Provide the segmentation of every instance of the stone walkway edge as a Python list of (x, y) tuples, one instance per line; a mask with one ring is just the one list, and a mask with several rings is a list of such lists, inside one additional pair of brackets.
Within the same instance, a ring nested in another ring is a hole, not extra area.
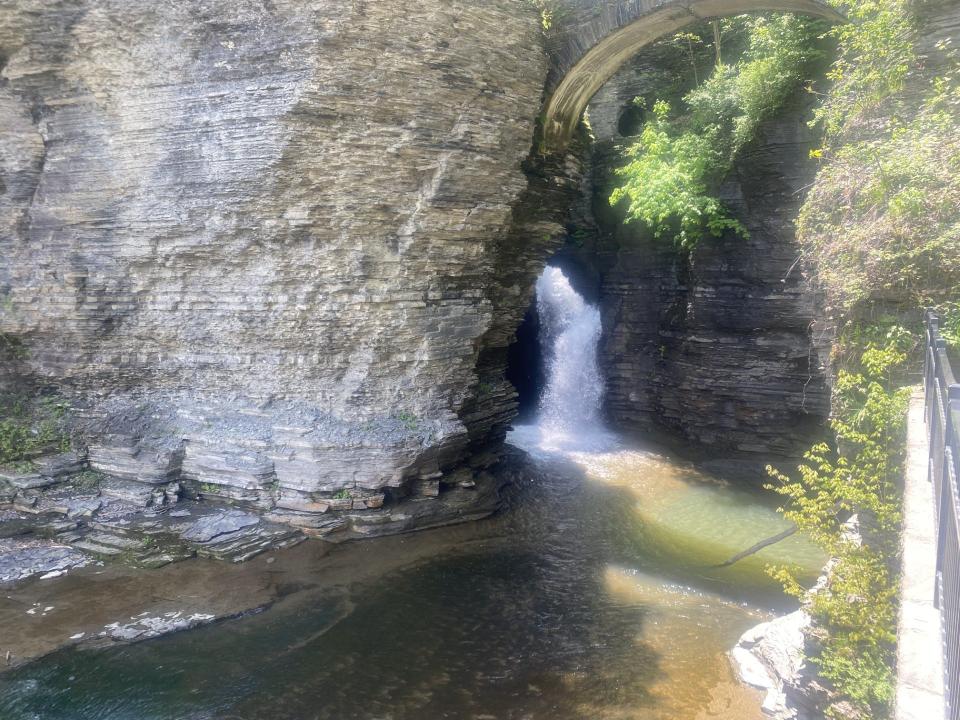
[(904, 493), (901, 572), (901, 602), (899, 618), (897, 659), (898, 665), (894, 716), (896, 720), (939, 720), (945, 716), (943, 689), (942, 643), (940, 612), (934, 605), (936, 578), (936, 526), (934, 490), (929, 478), (928, 432), (924, 419), (924, 397), (922, 388), (916, 388), (911, 396), (908, 419), (908, 449)]

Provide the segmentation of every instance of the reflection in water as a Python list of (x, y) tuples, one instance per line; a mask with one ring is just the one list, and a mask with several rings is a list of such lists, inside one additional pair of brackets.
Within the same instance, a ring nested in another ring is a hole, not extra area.
[[(769, 616), (766, 608), (786, 602), (762, 570), (768, 562), (797, 562), (814, 573), (822, 558), (800, 537), (765, 550), (755, 559), (720, 571), (708, 567), (783, 528), (783, 521), (760, 496), (725, 486), (664, 455), (635, 447), (594, 426), (578, 428), (574, 421), (558, 444), (557, 425), (519, 427), (509, 440), (534, 456), (533, 481), (512, 491), (505, 513), (470, 525), (340, 547), (329, 556), (340, 567), (361, 567), (384, 543), (417, 545), (418, 563), (332, 588), (318, 580), (324, 568), (301, 568), (297, 577), (276, 579), (306, 587), (261, 614), (118, 649), (59, 652), (0, 677), (0, 718), (7, 720), (264, 720), (462, 720), (760, 720), (759, 697), (735, 682), (725, 653), (747, 627)], [(553, 325), (561, 336), (570, 325)]]

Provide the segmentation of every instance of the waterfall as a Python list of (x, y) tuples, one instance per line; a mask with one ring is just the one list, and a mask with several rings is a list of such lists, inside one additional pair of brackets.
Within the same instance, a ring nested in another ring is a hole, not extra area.
[(574, 289), (560, 268), (548, 266), (536, 283), (536, 303), (540, 326), (540, 337), (546, 361), (547, 381), (540, 400), (538, 422), (541, 446), (556, 449), (590, 448), (609, 439), (600, 419), (603, 384), (597, 361), (597, 346), (602, 332), (599, 309), (588, 303)]

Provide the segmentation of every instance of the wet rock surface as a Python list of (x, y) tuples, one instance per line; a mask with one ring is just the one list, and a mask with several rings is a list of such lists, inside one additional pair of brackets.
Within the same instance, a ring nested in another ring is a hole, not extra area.
[[(4, 582), (0, 602), (0, 672), (70, 644), (83, 648), (138, 641), (261, 610), (292, 595), (308, 603), (313, 595), (382, 574), (434, 555), (441, 548), (452, 550), (489, 537), (490, 529), (459, 521), (479, 512), (473, 498), (474, 488), (461, 488), (463, 505), (451, 504), (445, 522), (437, 522), (429, 495), (405, 505), (404, 515), (391, 518), (392, 526), (371, 525), (368, 542), (335, 544), (291, 534), (291, 526), (269, 523), (254, 511), (240, 511), (216, 501), (183, 501), (163, 508), (122, 510), (114, 500), (106, 504), (102, 520), (98, 515), (74, 527), (78, 539), (68, 543), (38, 535), (55, 531), (57, 518), (0, 508), (0, 537), (0, 562), (0, 569), (15, 568), (16, 577)], [(435, 523), (449, 526), (397, 538), (376, 537), (417, 528), (419, 509)], [(496, 483), (521, 483), (527, 471), (519, 454)], [(37, 569), (32, 578), (20, 573), (31, 566)], [(66, 558), (77, 563), (56, 572)], [(41, 581), (42, 575), (53, 571), (55, 575)]]
[(60, 576), (71, 569), (84, 566), (90, 562), (90, 558), (75, 548), (42, 541), (19, 541), (7, 539), (0, 541), (0, 583), (11, 583), (35, 577), (46, 579)]
[(742, 681), (765, 692), (763, 707), (764, 713), (775, 720), (790, 720), (798, 717), (796, 708), (792, 706), (787, 697), (787, 690), (798, 683), (801, 671), (804, 667), (806, 638), (804, 632), (810, 627), (810, 618), (805, 610), (799, 610), (753, 627), (743, 634), (729, 655)]
[(109, 624), (97, 635), (97, 639), (102, 638), (120, 642), (140, 641), (179, 631), (190, 629), (213, 620), (215, 615), (207, 613), (197, 613), (187, 614), (182, 611), (170, 611), (159, 616), (150, 616), (148, 611), (140, 613), (132, 622), (124, 623), (117, 622)]
[(258, 523), (260, 519), (255, 515), (231, 510), (203, 517), (189, 525), (181, 536), (187, 540), (199, 542), (208, 542), (222, 535), (231, 535)]
[(156, 569), (197, 555), (240, 563), (268, 551), (291, 547), (304, 541), (309, 534), (335, 540), (376, 537), (483, 518), (500, 508), (501, 490), (517, 474), (509, 465), (521, 463), (521, 454), (514, 450), (507, 453), (510, 462), (496, 465), (493, 472), (463, 472), (451, 478), (455, 484), (442, 490), (440, 479), (421, 481), (403, 501), (356, 500), (348, 496), (330, 500), (325, 507), (264, 511), (254, 504), (241, 509), (237, 502), (197, 495), (187, 500), (178, 482), (155, 486), (106, 476), (87, 470), (59, 477), (43, 487), (8, 488), (7, 503), (0, 506), (0, 583), (13, 583), (37, 576), (55, 576), (94, 561)]
[(312, 546), (298, 557), (286, 557), (281, 553), (268, 565), (263, 557), (241, 565), (193, 557), (155, 570), (109, 561), (87, 561), (86, 565), (54, 578), (28, 580), (5, 587), (0, 600), (0, 624), (4, 629), (0, 643), (0, 670), (13, 667), (67, 645), (97, 647), (114, 643), (139, 641), (264, 607), (279, 597), (279, 589), (269, 573), (293, 562), (302, 572), (304, 562), (315, 562), (327, 552), (323, 546)]
[(245, 560), (267, 550), (290, 546), (304, 540), (304, 535), (296, 528), (267, 521), (256, 513), (234, 510), (220, 502), (189, 502), (177, 504), (180, 499), (176, 485), (151, 489), (146, 484), (106, 477), (84, 470), (73, 476), (60, 476), (42, 487), (32, 486), (14, 490), (6, 510), (0, 510), (0, 539), (0, 565), (0, 582), (11, 582), (83, 565), (92, 559), (114, 561), (147, 567), (157, 567), (199, 554), (235, 561)]
[[(89, 465), (110, 479), (102, 494), (130, 504), (157, 503), (176, 481), (193, 493), (241, 504), (314, 534), (375, 535), (374, 524), (399, 528), (450, 521), (471, 497), (486, 508), (485, 494), (460, 494), (461, 469), (481, 474), (493, 461), (515, 405), (515, 393), (502, 376), (504, 353), (558, 225), (550, 210), (515, 215), (517, 205), (540, 208), (542, 196), (557, 191), (552, 171), (530, 180), (523, 164), (529, 155), (547, 67), (537, 10), (528, 4), (500, 0), (482, 4), (433, 0), (407, 7), (353, 0), (259, 3), (54, 2), (23, 0), (6, 9), (0, 22), (0, 134), (5, 150), (0, 176), (0, 332), (24, 346), (0, 371), (0, 385), (56, 384), (72, 404)], [(17, 490), (41, 490), (52, 473), (37, 472), (12, 479)], [(432, 519), (417, 485), (442, 477)], [(418, 504), (396, 522), (382, 523), (383, 507), (409, 500)], [(446, 507), (446, 488), (458, 488)]]
[[(417, 482), (403, 500), (378, 496), (355, 499), (348, 494), (328, 500), (323, 507), (291, 506), (264, 511), (259, 505), (186, 490), (177, 482), (155, 485), (109, 476), (85, 468), (72, 475), (61, 474), (40, 485), (32, 483), (17, 487), (6, 475), (4, 504), (0, 504), (0, 584), (9, 585), (37, 577), (46, 579), (92, 563), (155, 569), (197, 556), (239, 563), (264, 553), (298, 545), (311, 535), (336, 540), (376, 537), (478, 519), (494, 513), (500, 506), (502, 489), (515, 473), (502, 463), (489, 472), (463, 472), (453, 475), (444, 489), (439, 478)], [(512, 451), (508, 455), (515, 463), (519, 453)], [(47, 467), (41, 457), (36, 467)]]

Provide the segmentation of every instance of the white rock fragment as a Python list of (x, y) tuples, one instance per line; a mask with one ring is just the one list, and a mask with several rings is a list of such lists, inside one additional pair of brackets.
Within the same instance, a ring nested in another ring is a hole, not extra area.
[(804, 630), (810, 623), (809, 615), (802, 609), (748, 629), (740, 638), (737, 645), (729, 654), (738, 675), (743, 682), (766, 691), (763, 707), (764, 713), (777, 720), (784, 720), (793, 716), (792, 711), (788, 706), (784, 686), (798, 676), (803, 666)]
[(737, 670), (738, 675), (741, 681), (756, 688), (768, 690), (776, 685), (775, 680), (771, 677), (763, 663), (745, 647), (737, 646), (731, 652), (731, 657)]
[(177, 631), (189, 629), (214, 619), (216, 615), (203, 613), (195, 613), (187, 616), (183, 616), (183, 611), (170, 611), (161, 616), (144, 617), (145, 613), (133, 618), (134, 622), (123, 624), (117, 622), (104, 626), (104, 630), (100, 632), (98, 636), (105, 636), (118, 641), (139, 641)]

